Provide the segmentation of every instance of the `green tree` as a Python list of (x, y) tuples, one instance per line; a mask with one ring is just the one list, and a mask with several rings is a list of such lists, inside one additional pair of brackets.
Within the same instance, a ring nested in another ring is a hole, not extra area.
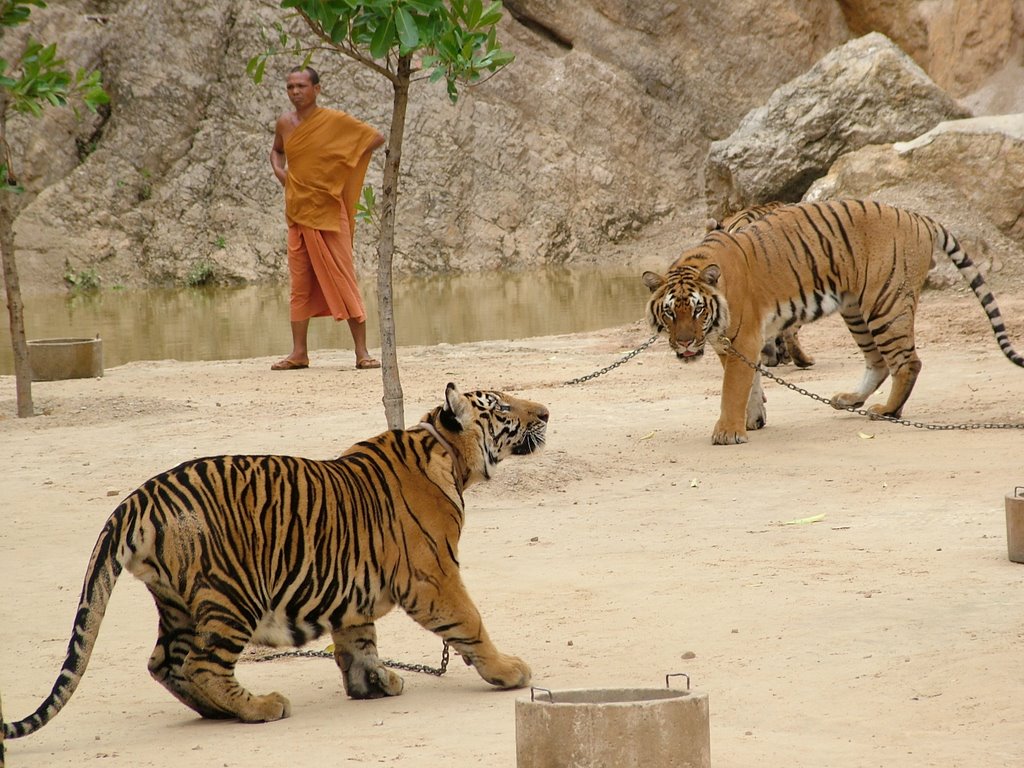
[[(502, 16), (502, 3), (478, 0), (280, 0), (282, 9), (292, 9), (304, 21), (309, 34), (292, 39), (280, 24), (276, 40), (266, 51), (250, 59), (247, 70), (256, 82), (261, 82), (268, 57), (282, 53), (304, 56), (307, 63), (316, 51), (341, 53), (388, 79), (393, 87), (392, 117), (386, 152), (380, 200), (377, 286), (382, 355), (383, 401), (388, 428), (405, 428), (403, 396), (399, 375), (395, 341), (392, 275), (396, 209), (399, 192), (399, 174), (410, 85), (416, 80), (445, 81), (450, 101), (457, 102), (460, 86), (479, 82), (487, 73), (494, 73), (513, 61), (514, 55), (502, 48), (496, 37), (496, 27)], [(363, 206), (374, 205), (373, 197), (364, 195)]]
[[(31, 388), (31, 374), (24, 322), (24, 312), (15, 258), (13, 226), (17, 208), (14, 196), (24, 191), (19, 182), (7, 129), (8, 116), (13, 112), (24, 113), (34, 118), (40, 117), (47, 106), (67, 106), (74, 99), (78, 99), (91, 110), (108, 101), (97, 72), (79, 69), (72, 74), (62, 59), (58, 58), (55, 45), (44, 45), (30, 38), (19, 57), (11, 62), (0, 57), (0, 251), (10, 322), (16, 382), (18, 417), (34, 416)], [(44, 0), (0, 0), (0, 41), (8, 30), (28, 21), (32, 8), (46, 8)]]

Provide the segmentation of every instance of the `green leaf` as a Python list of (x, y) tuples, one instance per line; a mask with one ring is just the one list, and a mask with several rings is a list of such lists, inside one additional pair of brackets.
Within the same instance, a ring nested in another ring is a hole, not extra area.
[(385, 58), (389, 50), (394, 47), (396, 30), (394, 16), (390, 16), (385, 24), (378, 27), (371, 40), (370, 47), (371, 56), (375, 59), (381, 59)]
[(492, 27), (498, 23), (502, 16), (502, 2), (493, 2), (484, 11), (478, 22), (478, 27)]
[(469, 0), (467, 26), (471, 29), (477, 28), (483, 12), (482, 0)]
[(430, 14), (438, 10), (443, 9), (443, 3), (439, 0), (405, 0), (405, 5), (418, 12), (424, 14)]
[(417, 26), (412, 16), (406, 8), (399, 6), (396, 10), (395, 17), (399, 39), (402, 45), (407, 49), (415, 49), (419, 44), (419, 34)]

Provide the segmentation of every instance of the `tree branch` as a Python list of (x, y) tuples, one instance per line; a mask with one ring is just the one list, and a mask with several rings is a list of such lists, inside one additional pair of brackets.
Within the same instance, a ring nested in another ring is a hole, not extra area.
[(335, 43), (319, 24), (315, 22), (301, 9), (296, 9), (298, 15), (304, 19), (311, 30), (332, 49), (337, 51), (349, 57), (384, 76), (394, 84), (398, 82), (396, 74), (389, 69), (380, 65), (374, 60), (364, 55), (356, 48), (346, 45)]

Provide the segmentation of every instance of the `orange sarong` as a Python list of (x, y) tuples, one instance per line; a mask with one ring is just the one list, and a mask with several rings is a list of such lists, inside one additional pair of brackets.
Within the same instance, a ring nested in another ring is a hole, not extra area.
[(350, 319), (365, 320), (366, 313), (358, 288), (353, 261), (353, 241), (355, 222), (355, 210), (378, 131), (342, 112), (320, 108), (299, 124), (285, 142), (287, 176), (285, 186), (285, 212), (288, 225), (288, 258), (291, 277), (290, 319), (294, 322), (318, 316), (332, 316), (337, 320)]

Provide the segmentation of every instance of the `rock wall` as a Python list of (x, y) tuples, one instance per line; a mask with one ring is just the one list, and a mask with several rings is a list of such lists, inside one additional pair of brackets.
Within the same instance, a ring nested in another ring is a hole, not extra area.
[[(943, 10), (980, 6), (1010, 29), (1020, 29), (1022, 0), (938, 1), (899, 4), (816, 0), (739, 0), (726, 4), (603, 0), (509, 0), (500, 30), (502, 43), (517, 54), (517, 62), (450, 105), (442, 87), (421, 83), (413, 87), (403, 157), (395, 268), (405, 272), (515, 268), (540, 264), (585, 264), (672, 251), (703, 227), (703, 166), (711, 141), (729, 136), (746, 113), (867, 25), (895, 25), (905, 15), (919, 45), (918, 63), (940, 69), (966, 51), (995, 50), (975, 57), (977, 76), (955, 86), (966, 89), (1021, 63), (1012, 40), (992, 46), (974, 36), (952, 39), (953, 56), (929, 53)], [(260, 0), (69, 0), (33, 12), (33, 27), (8, 36), (0, 46), (5, 56), (28, 31), (57, 45), (69, 63), (99, 68), (112, 98), (110, 109), (77, 122), (69, 110), (51, 110), (42, 121), (14, 119), (9, 131), (28, 191), (16, 228), (23, 288), (58, 288), (66, 272), (96, 271), (105, 286), (180, 282), (196, 269), (210, 267), (219, 281), (276, 279), (285, 276), (282, 195), (267, 162), (275, 116), (287, 107), (282, 76), (295, 60), (275, 60), (260, 87), (247, 80), (245, 61), (261, 49), (261, 27), (284, 15)], [(323, 104), (342, 108), (388, 132), (391, 86), (383, 79), (340, 57), (317, 54), (312, 63), (323, 72)], [(363, 227), (356, 238), (360, 268), (373, 268), (373, 233)], [(379, 186), (382, 152), (378, 154), (367, 181)]]

